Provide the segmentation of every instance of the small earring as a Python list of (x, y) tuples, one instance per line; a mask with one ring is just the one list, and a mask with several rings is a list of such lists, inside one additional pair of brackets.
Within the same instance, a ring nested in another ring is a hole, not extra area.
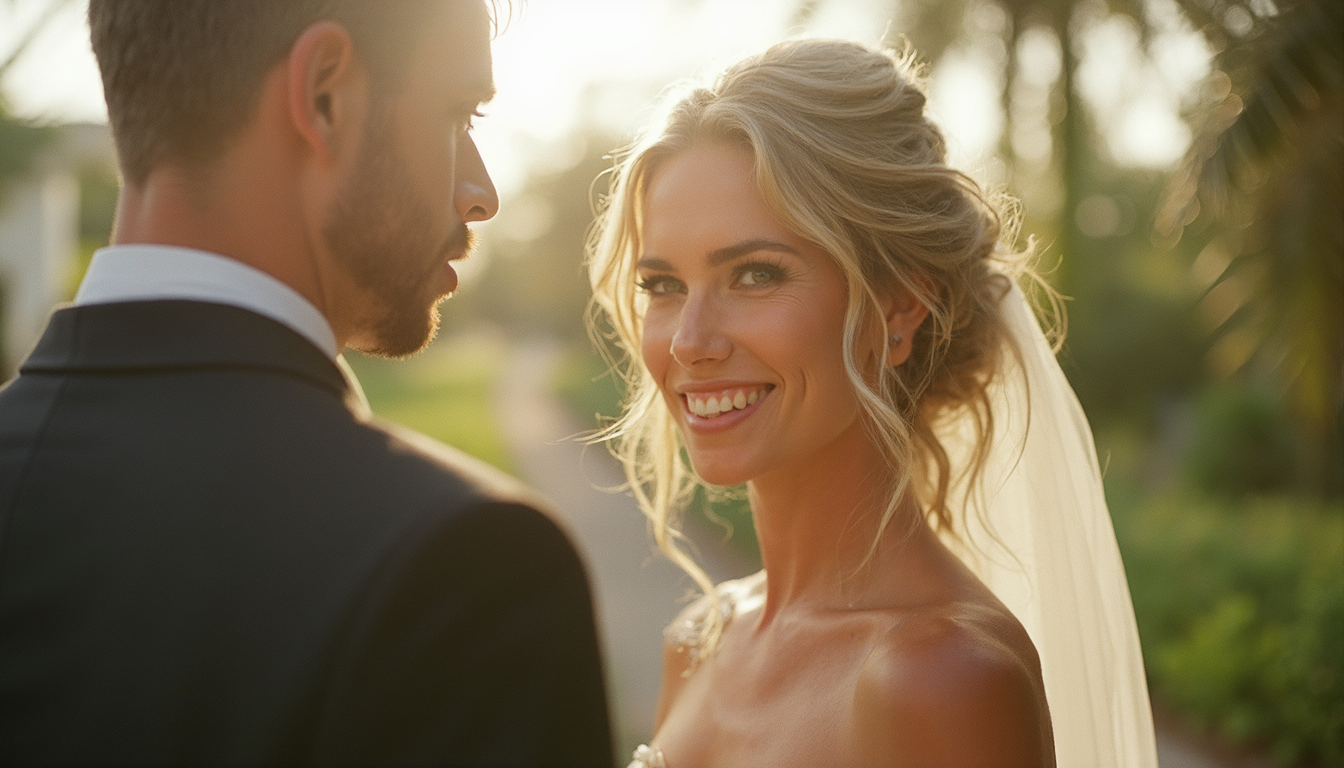
[(902, 334), (897, 333), (891, 336), (890, 339), (891, 344), (898, 345), (902, 342), (904, 338)]

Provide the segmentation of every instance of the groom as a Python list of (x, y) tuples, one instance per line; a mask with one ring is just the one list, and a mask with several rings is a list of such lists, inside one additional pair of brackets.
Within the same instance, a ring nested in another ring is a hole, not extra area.
[(423, 348), (436, 330), (435, 304), (457, 286), (452, 263), (470, 251), (468, 224), (495, 215), (497, 196), (469, 133), (472, 115), (492, 95), (489, 10), (481, 0), (91, 0), (89, 19), (124, 180), (113, 245), (97, 253), (73, 306), (58, 310), (18, 378), (0, 392), (0, 763), (610, 765), (610, 736), (590, 598), (582, 564), (565, 535), (523, 488), (454, 450), (371, 417), (338, 352), (347, 347), (397, 357)]

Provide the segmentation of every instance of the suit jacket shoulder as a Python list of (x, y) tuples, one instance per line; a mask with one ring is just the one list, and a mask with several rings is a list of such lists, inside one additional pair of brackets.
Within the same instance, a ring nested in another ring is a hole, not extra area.
[(581, 560), (546, 506), (519, 483), (446, 446), (357, 412), (339, 369), (310, 343), (279, 324), (241, 309), (193, 302), (140, 302), (59, 310), (19, 376), (0, 395), (0, 762), (380, 762), (609, 764), (609, 736), (592, 610)]

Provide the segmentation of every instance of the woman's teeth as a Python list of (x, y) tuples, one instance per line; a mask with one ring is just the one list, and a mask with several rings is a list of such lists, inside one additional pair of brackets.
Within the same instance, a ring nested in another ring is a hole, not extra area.
[(691, 413), (704, 418), (711, 418), (733, 410), (739, 410), (755, 403), (766, 395), (770, 389), (764, 387), (730, 390), (714, 393), (686, 393), (687, 406)]

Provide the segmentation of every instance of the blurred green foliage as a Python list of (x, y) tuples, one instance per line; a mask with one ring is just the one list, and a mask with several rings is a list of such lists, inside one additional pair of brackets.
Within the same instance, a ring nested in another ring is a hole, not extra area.
[(585, 430), (594, 430), (610, 425), (621, 413), (621, 384), (599, 355), (585, 346), (575, 344), (559, 357), (551, 376), (551, 388), (580, 420)]
[(96, 250), (109, 245), (115, 216), (119, 190), (119, 180), (112, 169), (99, 166), (89, 166), (80, 169), (78, 175), (79, 197), (77, 254), (67, 274), (67, 296), (73, 299)]
[(728, 488), (699, 489), (691, 504), (691, 509), (703, 519), (722, 530), (722, 541), (739, 554), (745, 563), (754, 563), (757, 570), (761, 565), (760, 545), (755, 528), (745, 485)]
[(1173, 493), (1112, 504), (1118, 539), (1126, 564), (1153, 693), (1197, 723), (1235, 741), (1264, 744), (1281, 765), (1340, 765), (1344, 757), (1344, 503), (1276, 497), (1247, 497), (1233, 504), (1200, 494)]
[(29, 170), (38, 152), (55, 137), (56, 129), (13, 117), (0, 95), (0, 195), (4, 192), (5, 188), (10, 181), (21, 176)]
[(411, 428), (470, 454), (512, 474), (518, 474), (494, 415), (493, 388), (507, 353), (506, 342), (495, 333), (463, 331), (437, 339), (425, 352), (408, 360), (397, 361), (372, 358), (347, 350), (346, 356), (358, 378), (376, 415)]
[(1194, 430), (1184, 469), (1191, 485), (1217, 497), (1225, 498), (1285, 491), (1293, 487), (1299, 449), (1291, 423), (1286, 420), (1282, 400), (1266, 387), (1227, 384), (1202, 392), (1197, 403)]
[(1201, 314), (1211, 342), (1209, 361), (1216, 372), (1241, 378), (1274, 379), (1288, 408), (1281, 414), (1301, 436), (1295, 482), (1300, 490), (1322, 496), (1344, 493), (1340, 480), (1341, 414), (1344, 410), (1344, 5), (1335, 0), (1277, 0), (1266, 5), (1273, 12), (1248, 15), (1245, 35), (1217, 49), (1207, 102), (1195, 114), (1196, 139), (1183, 165), (1173, 174), (1155, 231), (1160, 238), (1198, 255), (1191, 274), (1199, 274)]

